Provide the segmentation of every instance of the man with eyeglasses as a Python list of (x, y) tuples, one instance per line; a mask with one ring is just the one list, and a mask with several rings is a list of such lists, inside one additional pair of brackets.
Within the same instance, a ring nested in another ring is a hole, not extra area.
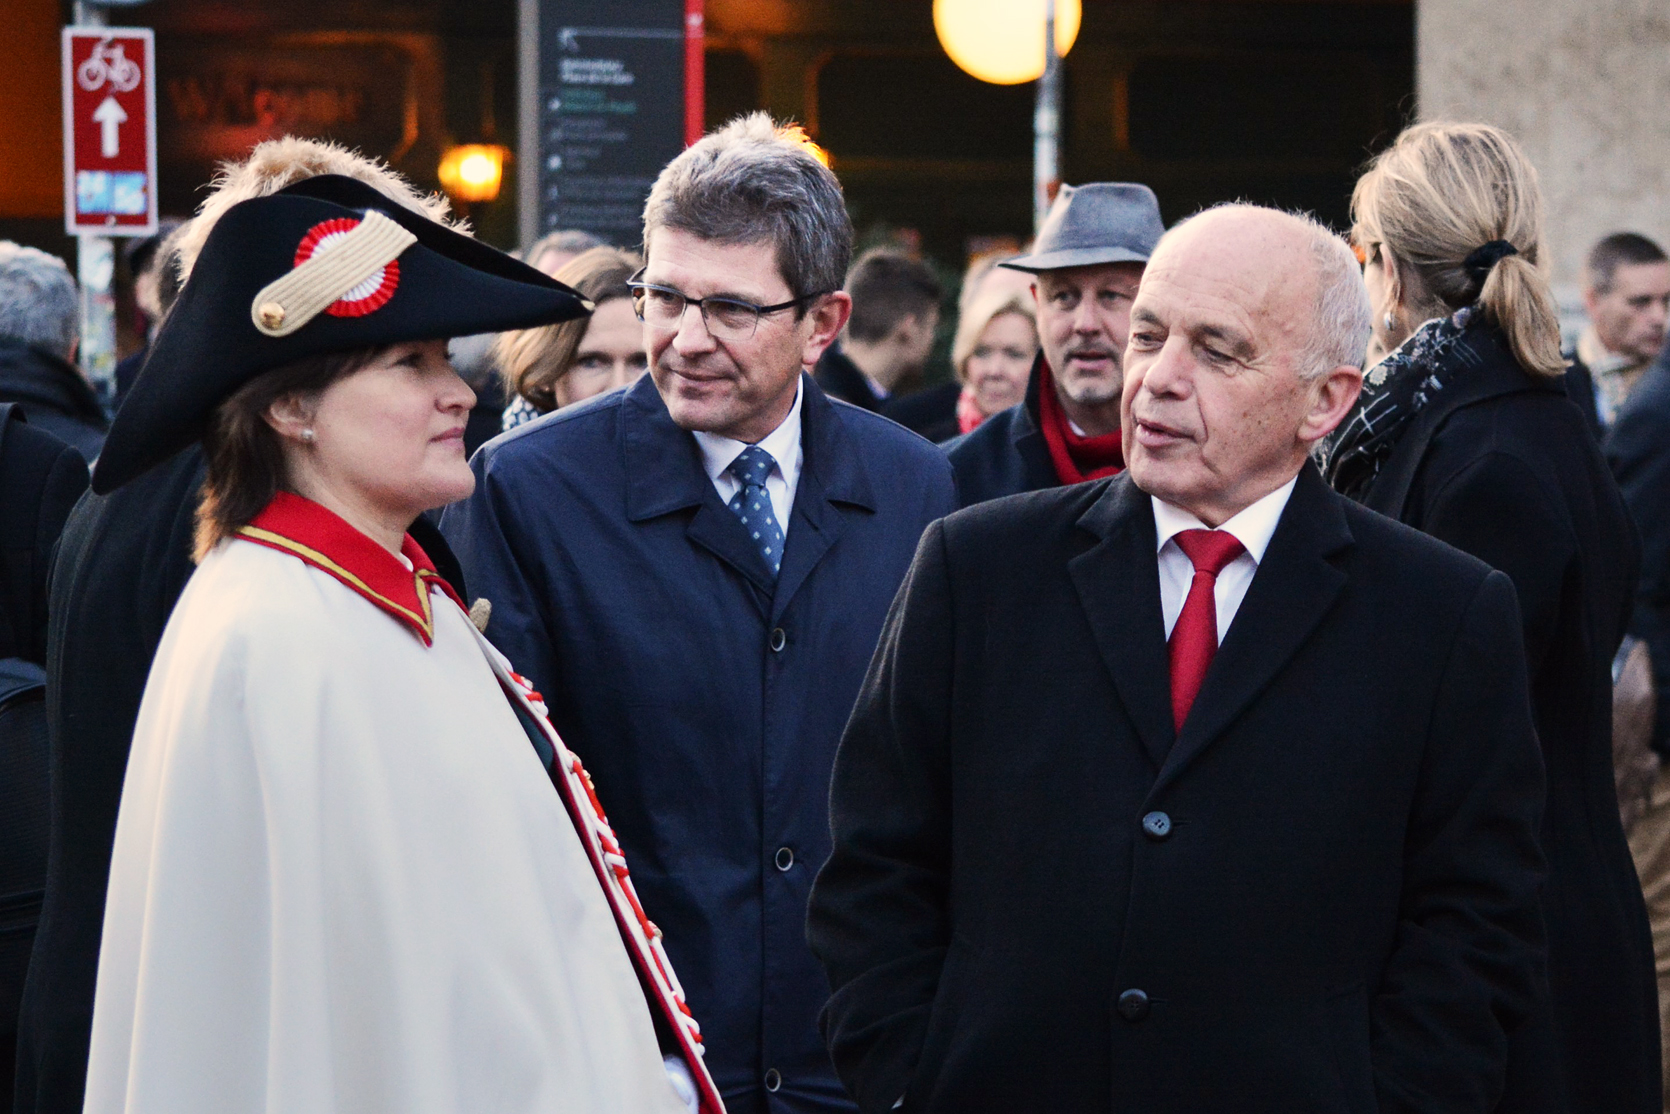
[(932, 445), (878, 416), (828, 398), (807, 373), (847, 321), (851, 301), (841, 289), (853, 236), (838, 183), (792, 129), (777, 129), (763, 112), (736, 121), (687, 149), (660, 174), (645, 208), (646, 267), (631, 280), (651, 371), (634, 386), (563, 410), (493, 440), (475, 456), (476, 494), (447, 511), (441, 526), (463, 561), (472, 594), (491, 602), (486, 634), (543, 693), (561, 735), (595, 774), (647, 914), (658, 926), (706, 1042), (706, 1058), (731, 1112), (851, 1111), (816, 1028), (829, 985), (804, 940), (805, 911), (812, 877), (829, 853), (827, 793), (835, 749), (891, 602), (925, 526), (954, 507), (950, 466)]

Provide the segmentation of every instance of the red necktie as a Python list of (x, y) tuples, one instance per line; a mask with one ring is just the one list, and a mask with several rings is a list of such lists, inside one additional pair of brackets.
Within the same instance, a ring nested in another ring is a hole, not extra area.
[(1176, 730), (1181, 730), (1218, 647), (1215, 582), (1222, 569), (1244, 552), (1243, 545), (1230, 533), (1215, 530), (1191, 529), (1174, 534), (1175, 541), (1194, 566), (1194, 574), (1185, 602), (1171, 633), (1169, 651), (1172, 706)]

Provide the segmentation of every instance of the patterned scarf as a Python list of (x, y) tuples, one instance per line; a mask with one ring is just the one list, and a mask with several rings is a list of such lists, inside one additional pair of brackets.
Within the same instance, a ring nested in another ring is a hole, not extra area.
[(1415, 417), (1441, 390), (1451, 385), (1466, 366), (1479, 362), (1471, 347), (1463, 342), (1469, 329), (1482, 322), (1482, 316), (1467, 306), (1448, 318), (1436, 318), (1425, 323), (1390, 355), (1366, 373), (1360, 398), (1346, 420), (1320, 444), (1314, 455), (1325, 479), (1335, 490), (1360, 503)]

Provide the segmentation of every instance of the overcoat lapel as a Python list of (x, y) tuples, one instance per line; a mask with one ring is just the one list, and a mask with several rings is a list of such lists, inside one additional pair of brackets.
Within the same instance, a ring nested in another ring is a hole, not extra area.
[(1296, 486), (1242, 603), (1208, 671), (1198, 695), (1153, 788), (1158, 793), (1232, 724), (1233, 720), (1271, 684), (1325, 616), (1345, 584), (1346, 575), (1328, 559), (1353, 542), (1338, 495), (1329, 490), (1312, 464), (1303, 465)]
[(1170, 706), (1169, 669), (1159, 592), (1155, 528), (1150, 498), (1122, 474), (1108, 481), (1102, 496), (1080, 517), (1078, 525), (1100, 539), (1097, 545), (1069, 561), (1068, 568), (1100, 652), (1143, 745), (1158, 770), (1173, 747), (1174, 730)]
[(801, 415), (803, 460), (783, 556), (770, 609), (772, 622), (776, 623), (821, 560), (827, 555), (846, 528), (847, 513), (875, 513), (876, 503), (858, 445), (846, 429), (840, 408), (831, 402), (811, 377), (803, 374)]
[(685, 531), (692, 542), (734, 569), (758, 590), (747, 593), (762, 612), (767, 610), (773, 587), (771, 576), (763, 558), (732, 511), (722, 504), (706, 473), (694, 437), (673, 422), (650, 376), (645, 375), (629, 390), (619, 410), (621, 426), (620, 433), (625, 469), (628, 520), (639, 522), (678, 511), (696, 508)]
[(1060, 482), (1050, 458), (1048, 446), (1039, 424), (1041, 379), (1040, 369), (1045, 361), (1041, 350), (1035, 358), (1025, 398), (1010, 431), (1012, 445), (1017, 457), (1022, 463), (1025, 474), (1026, 490), (1036, 490), (1057, 486)]

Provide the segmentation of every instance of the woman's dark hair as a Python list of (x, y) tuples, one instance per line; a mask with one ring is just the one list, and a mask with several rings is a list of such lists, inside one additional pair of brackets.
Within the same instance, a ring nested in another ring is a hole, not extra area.
[(281, 435), (265, 420), (271, 404), (288, 395), (315, 395), (373, 361), (384, 348), (321, 354), (272, 369), (248, 382), (215, 409), (203, 439), (206, 472), (196, 516), (194, 558), (199, 561), (221, 541), (231, 536), (257, 516), (288, 483)]

